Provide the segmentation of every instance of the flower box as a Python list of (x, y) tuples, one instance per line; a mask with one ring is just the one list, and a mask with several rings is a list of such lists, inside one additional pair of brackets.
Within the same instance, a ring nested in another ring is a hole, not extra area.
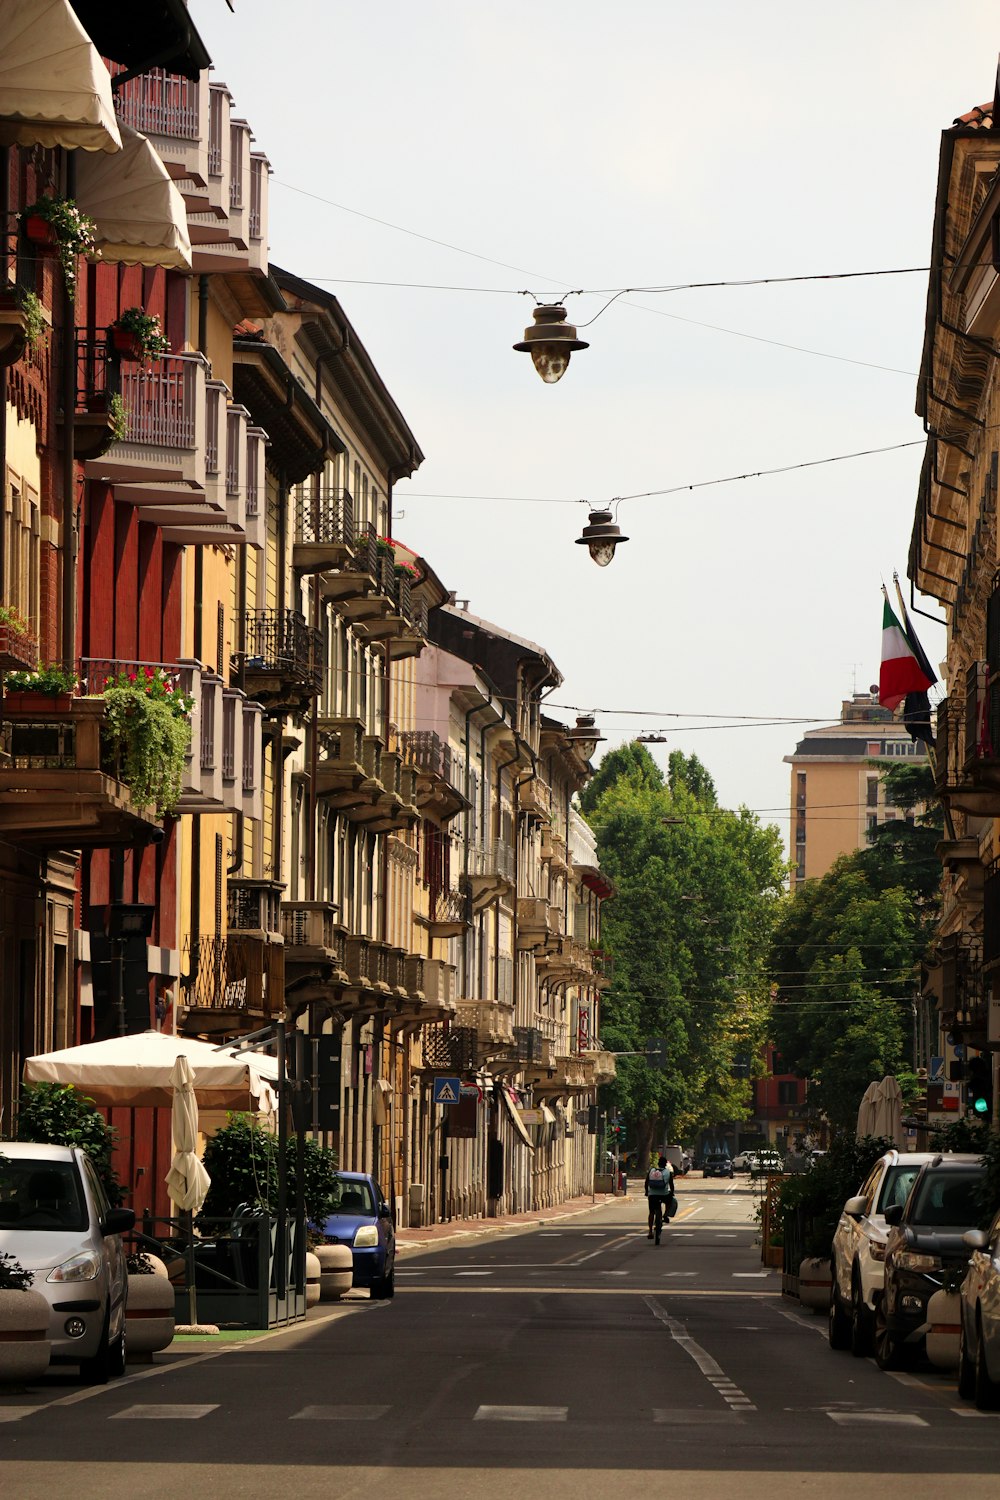
[(37, 642), (33, 637), (15, 625), (8, 623), (0, 623), (0, 668), (7, 670), (34, 670), (37, 665)]
[(3, 707), (6, 715), (43, 715), (60, 716), (70, 713), (73, 702), (73, 695), (69, 694), (52, 695), (39, 692), (23, 690), (15, 690), (5, 695)]
[(24, 224), (25, 232), (28, 239), (39, 245), (52, 247), (56, 245), (57, 237), (54, 228), (50, 222), (38, 214), (29, 214), (25, 217)]
[(144, 358), (144, 349), (141, 341), (137, 335), (130, 330), (117, 325), (112, 325), (111, 330), (113, 348), (120, 358), (135, 360), (140, 360)]

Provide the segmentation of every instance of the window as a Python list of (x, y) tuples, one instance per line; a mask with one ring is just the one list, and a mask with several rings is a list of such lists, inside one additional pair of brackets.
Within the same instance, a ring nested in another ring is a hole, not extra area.
[(878, 798), (879, 780), (877, 776), (870, 776), (867, 778), (866, 799), (866, 805), (870, 808), (875, 808), (878, 804)]
[(778, 1086), (778, 1104), (785, 1107), (792, 1106), (797, 1103), (798, 1095), (798, 1083), (794, 1081), (779, 1081)]

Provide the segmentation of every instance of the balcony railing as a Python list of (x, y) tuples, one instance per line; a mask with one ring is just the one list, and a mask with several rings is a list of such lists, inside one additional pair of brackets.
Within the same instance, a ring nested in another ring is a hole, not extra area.
[(237, 933), (204, 936), (185, 945), (189, 980), (182, 984), (183, 1002), (192, 1009), (243, 1013), (267, 1020), (280, 1013), (284, 1002), (284, 946)]
[(227, 920), (230, 929), (246, 931), (261, 931), (271, 934), (277, 934), (282, 930), (281, 907), (282, 885), (273, 881), (230, 878), (228, 887)]
[(295, 957), (294, 950), (303, 948), (323, 950), (330, 955), (343, 967), (346, 963), (346, 934), (337, 922), (335, 905), (324, 902), (283, 902), (281, 906), (281, 926), (290, 961)]
[(295, 496), (295, 543), (300, 544), (354, 546), (354, 503), (352, 493), (346, 489), (326, 489), (313, 493), (301, 489)]
[(451, 781), (452, 760), (450, 746), (443, 742), (435, 731), (408, 731), (401, 735), (401, 744), (405, 760), (419, 769), (444, 780)]
[(115, 109), (119, 118), (141, 133), (197, 141), (201, 126), (199, 97), (200, 83), (155, 68), (122, 84), (115, 90)]
[(321, 688), (323, 660), (323, 642), (321, 633), (307, 625), (303, 615), (295, 610), (280, 608), (248, 611), (244, 618), (246, 646), (246, 669), (248, 673), (276, 676), (299, 684), (317, 694)]
[(473, 845), (468, 849), (469, 875), (509, 883), (513, 881), (515, 872), (515, 858), (513, 848), (502, 839), (495, 839), (481, 845)]
[(122, 398), (126, 414), (125, 442), (160, 448), (194, 449), (196, 442), (196, 385), (197, 363), (188, 356), (162, 356), (153, 366), (124, 370), (121, 374)]

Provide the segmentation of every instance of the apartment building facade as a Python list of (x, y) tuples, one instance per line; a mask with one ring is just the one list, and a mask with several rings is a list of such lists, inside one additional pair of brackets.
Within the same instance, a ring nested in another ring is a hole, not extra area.
[[(15, 98), (0, 95), (0, 176), (12, 216), (47, 194), (78, 202), (97, 222), (100, 261), (78, 260), (74, 300), (54, 255), (29, 239), (24, 219), (0, 270), (0, 403), (3, 409), (2, 603), (16, 613), (0, 626), (0, 671), (58, 663), (79, 682), (73, 693), (22, 707), (8, 694), (0, 712), (0, 1106), (9, 1121), (26, 1055), (149, 1026), (219, 1040), (281, 1026), (296, 1066), (325, 1076), (311, 1127), (338, 1150), (343, 1167), (376, 1170), (403, 1220), (553, 1202), (591, 1183), (594, 1145), (580, 1119), (614, 1065), (595, 1046), (602, 972), (595, 958), (603, 887), (588, 833), (569, 805), (599, 736), (541, 721), (538, 695), (555, 670), (540, 648), (484, 649), (504, 633), (455, 627), (448, 593), (428, 563), (392, 535), (392, 488), (424, 455), (336, 298), (267, 263), (268, 165), (177, 0), (123, 30), (83, 0), (16, 1), (0, 20), (11, 46), (39, 12), (80, 58), (78, 118), (43, 119), (44, 71)], [(105, 684), (153, 677), (189, 700), (190, 740), (171, 813), (135, 797), (126, 768), (107, 759)], [(135, 1111), (123, 1120), (122, 1174), (138, 1211), (166, 1207), (149, 1156), (170, 1151), (165, 1119)], [(130, 309), (159, 317), (169, 348), (148, 361), (119, 348), (118, 323)], [(31, 291), (52, 334), (31, 347), (25, 293)], [(433, 1103), (442, 1067), (464, 1086), (456, 1107)], [(150, 192), (128, 215), (137, 172)], [(155, 50), (162, 66), (134, 72)]]

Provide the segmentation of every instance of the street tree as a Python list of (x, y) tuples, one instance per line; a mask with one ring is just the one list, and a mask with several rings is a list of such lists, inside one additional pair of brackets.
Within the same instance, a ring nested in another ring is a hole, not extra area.
[(614, 983), (603, 999), (602, 1041), (614, 1052), (643, 1054), (654, 1036), (665, 1045), (666, 1066), (645, 1055), (621, 1057), (607, 1098), (634, 1127), (639, 1158), (645, 1161), (658, 1134), (681, 1140), (701, 1128), (745, 1117), (750, 1098), (749, 1060), (757, 1055), (765, 1031), (768, 996), (767, 964), (773, 912), (779, 899), (784, 865), (777, 829), (761, 826), (745, 808), (735, 812), (720, 808), (711, 776), (696, 756), (670, 755), (666, 780), (644, 747), (634, 743), (608, 754), (580, 801), (597, 834), (601, 865), (616, 885), (616, 897), (604, 911), (604, 942), (615, 958)]

